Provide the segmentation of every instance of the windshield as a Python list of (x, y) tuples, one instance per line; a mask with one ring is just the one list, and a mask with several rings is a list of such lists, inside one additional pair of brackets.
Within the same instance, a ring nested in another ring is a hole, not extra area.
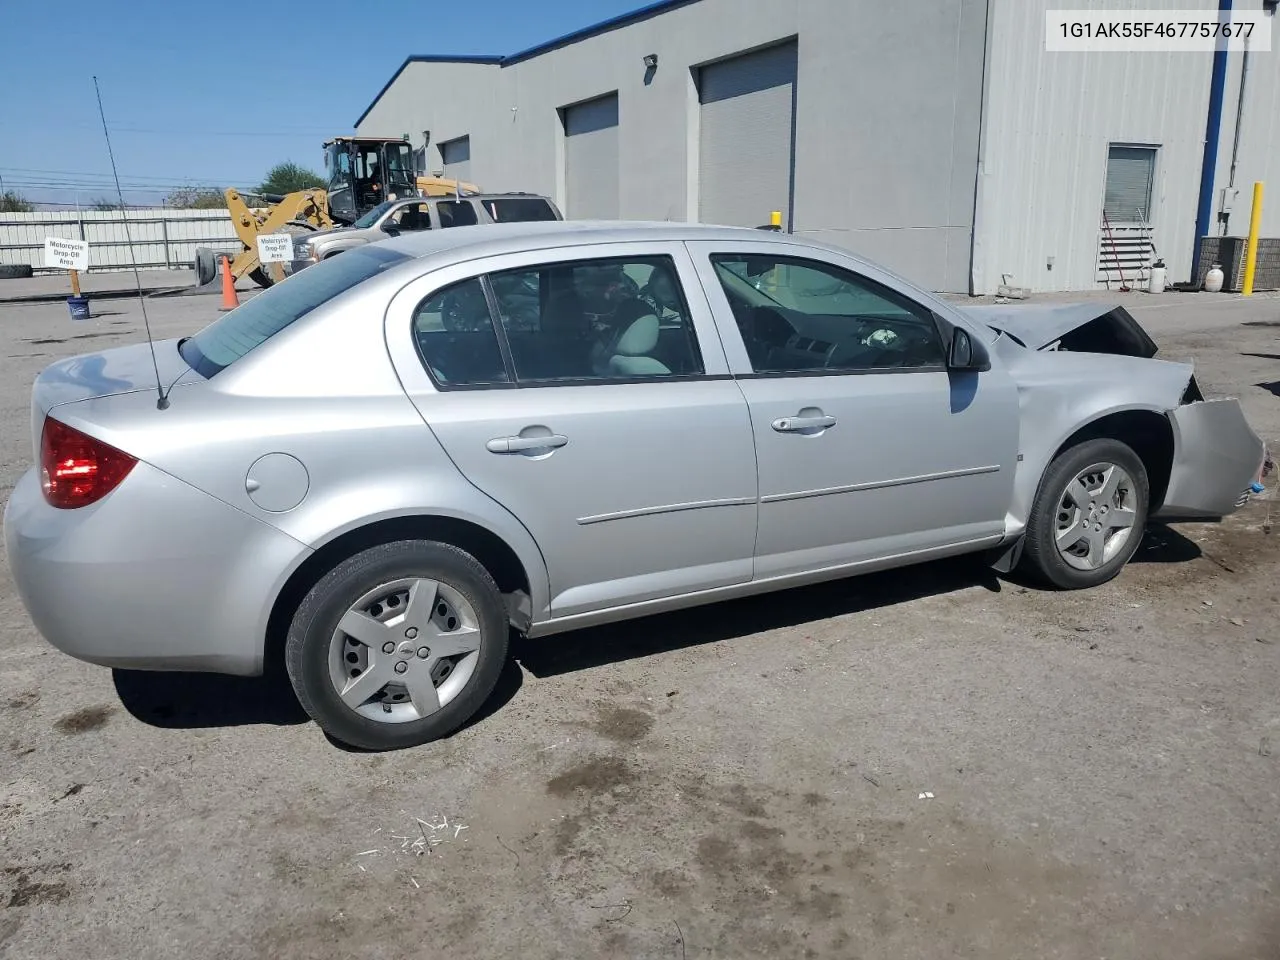
[(380, 218), (389, 210), (390, 210), (396, 201), (384, 201), (356, 220), (352, 226), (361, 229), (365, 229), (373, 227)]
[(321, 305), (362, 282), (408, 259), (405, 255), (377, 247), (365, 247), (345, 252), (342, 256), (325, 260), (267, 289), (181, 343), (179, 351), (184, 361), (199, 374), (207, 378), (215, 375), (288, 326)]

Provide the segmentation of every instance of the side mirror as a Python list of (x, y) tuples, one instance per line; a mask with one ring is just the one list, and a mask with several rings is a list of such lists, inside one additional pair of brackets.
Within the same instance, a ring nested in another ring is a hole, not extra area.
[(393, 222), (387, 221), (381, 225), (380, 229), (384, 232), (391, 236), (397, 236), (401, 233), (399, 226)]
[(990, 369), (990, 359), (985, 345), (977, 340), (963, 327), (955, 327), (952, 332), (948, 361), (948, 369), (968, 371), (984, 371)]

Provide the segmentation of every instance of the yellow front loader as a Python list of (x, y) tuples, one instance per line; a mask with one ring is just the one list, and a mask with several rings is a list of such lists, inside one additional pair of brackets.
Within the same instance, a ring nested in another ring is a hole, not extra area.
[[(242, 250), (231, 260), (230, 271), (235, 280), (247, 275), (260, 286), (267, 287), (286, 276), (281, 263), (264, 265), (259, 261), (257, 241), (258, 235), (284, 233), (294, 236), (350, 225), (379, 204), (412, 196), (445, 196), (479, 193), (481, 188), (468, 182), (437, 176), (422, 176), (413, 174), (413, 152), (407, 139), (337, 137), (324, 143), (328, 188), (314, 188), (281, 195), (264, 194), (250, 197), (266, 205), (250, 205), (238, 190), (228, 188), (223, 194)], [(210, 248), (198, 248), (195, 258), (196, 280), (201, 286), (217, 279), (219, 256)]]

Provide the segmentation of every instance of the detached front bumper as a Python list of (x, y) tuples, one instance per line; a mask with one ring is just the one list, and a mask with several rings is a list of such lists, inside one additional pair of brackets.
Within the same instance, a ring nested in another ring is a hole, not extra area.
[(1270, 462), (1264, 442), (1251, 429), (1238, 402), (1232, 399), (1188, 403), (1169, 413), (1174, 435), (1174, 457), (1169, 484), (1162, 505), (1152, 516), (1160, 519), (1181, 520), (1217, 519), (1228, 515), (1244, 505), (1255, 482), (1260, 482)]

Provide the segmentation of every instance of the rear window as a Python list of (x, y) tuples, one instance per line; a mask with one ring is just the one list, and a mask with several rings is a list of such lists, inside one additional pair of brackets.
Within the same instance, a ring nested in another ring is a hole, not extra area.
[(348, 251), (307, 268), (262, 292), (181, 343), (179, 350), (185, 362), (200, 375), (210, 378), (317, 307), (362, 282), (408, 259), (403, 254), (371, 246)]
[(558, 219), (549, 202), (539, 198), (503, 198), (483, 201), (485, 207), (495, 222), (518, 222), (551, 221)]

